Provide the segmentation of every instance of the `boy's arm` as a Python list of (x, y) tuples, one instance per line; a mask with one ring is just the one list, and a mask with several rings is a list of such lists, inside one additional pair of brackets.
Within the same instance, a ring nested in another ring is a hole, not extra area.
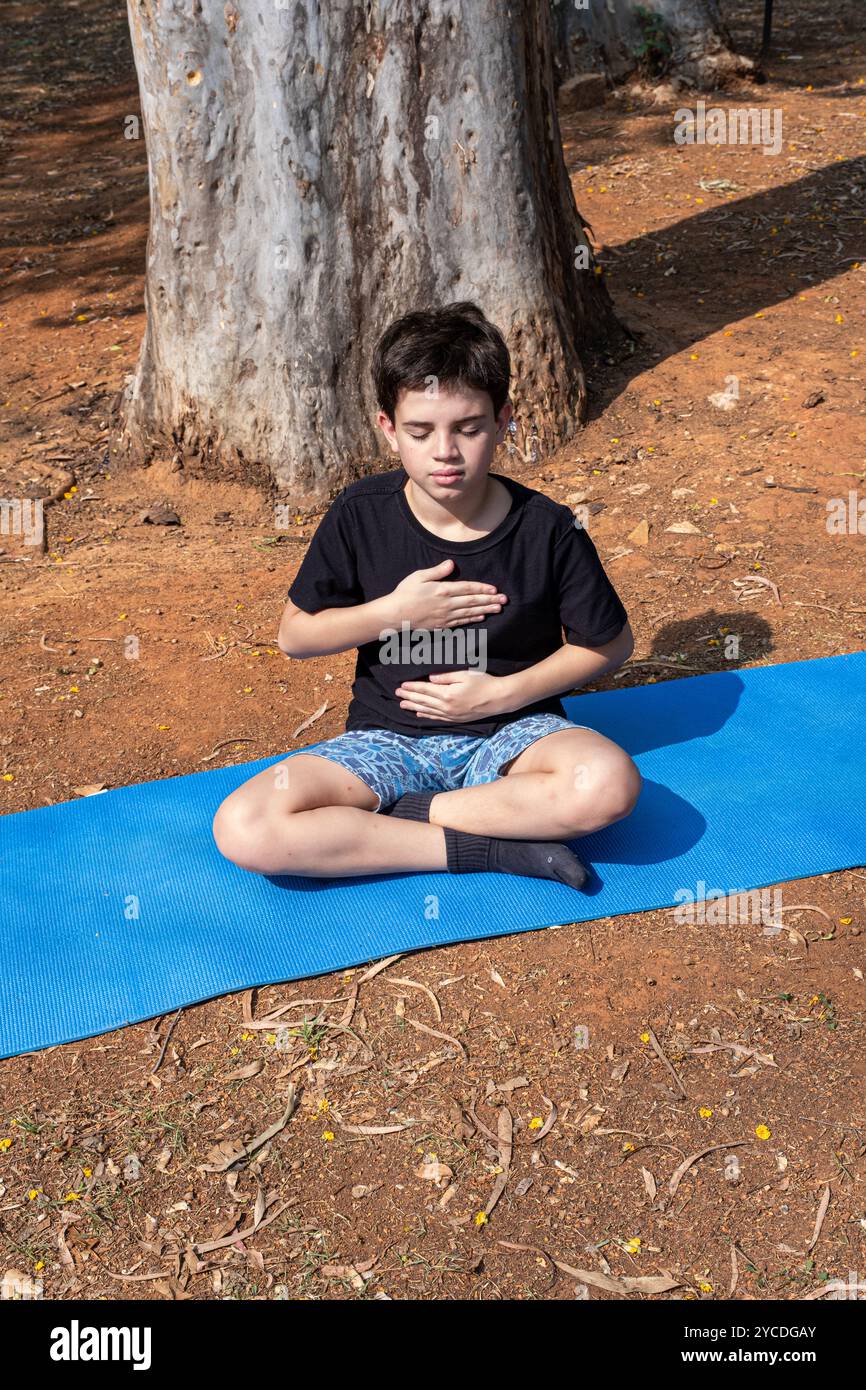
[(393, 595), (386, 595), (374, 600), (346, 607), (335, 607), (318, 611), (313, 614), (304, 611), (290, 601), (286, 604), (279, 627), (277, 645), (286, 655), (299, 659), (332, 654), (363, 645), (378, 638), (382, 630), (392, 625)]
[(500, 678), (505, 702), (501, 712), (514, 712), (537, 701), (574, 690), (621, 666), (634, 652), (634, 640), (630, 625), (627, 620), (625, 626), (615, 638), (599, 647), (582, 646), (569, 642), (541, 661), (521, 671)]

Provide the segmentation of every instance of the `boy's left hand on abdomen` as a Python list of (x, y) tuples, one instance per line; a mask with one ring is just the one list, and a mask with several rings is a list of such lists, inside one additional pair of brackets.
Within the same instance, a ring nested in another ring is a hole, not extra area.
[(432, 673), (428, 681), (404, 681), (394, 692), (402, 708), (414, 711), (419, 719), (428, 719), (463, 722), (508, 712), (508, 693), (507, 678), (493, 676), (486, 672), (464, 670), (447, 673)]

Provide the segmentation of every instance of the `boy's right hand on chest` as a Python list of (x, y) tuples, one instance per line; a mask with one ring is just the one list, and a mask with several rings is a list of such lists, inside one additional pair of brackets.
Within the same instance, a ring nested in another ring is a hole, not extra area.
[(449, 627), (484, 620), (490, 614), (499, 612), (507, 597), (490, 584), (464, 580), (448, 580), (447, 575), (453, 570), (454, 560), (447, 559), (433, 567), (412, 572), (403, 579), (390, 596), (394, 626), (399, 627), (403, 621), (409, 622), (412, 627), (429, 629)]

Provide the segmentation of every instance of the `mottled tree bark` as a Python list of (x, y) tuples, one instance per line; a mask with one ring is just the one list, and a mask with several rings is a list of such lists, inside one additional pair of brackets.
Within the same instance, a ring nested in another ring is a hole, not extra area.
[(123, 396), (114, 454), (141, 460), (165, 450), (196, 459), (203, 470), (259, 477), (299, 500), (318, 497), (380, 456), (369, 370), (373, 344), (388, 321), (407, 310), (463, 298), (475, 299), (506, 335), (514, 363), (513, 397), (523, 433), (536, 432), (542, 454), (571, 437), (585, 408), (582, 349), (617, 331), (607, 293), (593, 269), (565, 167), (555, 104), (549, 0), (252, 0), (127, 0), (150, 165), (151, 208), (146, 281), (147, 326), (138, 367)]
[(671, 42), (670, 73), (702, 86), (723, 82), (731, 75), (742, 75), (754, 70), (753, 61), (731, 50), (729, 36), (722, 21), (717, 0), (551, 0), (556, 34), (556, 61), (561, 80), (580, 72), (605, 71), (614, 81), (623, 77), (637, 68), (636, 52), (641, 41), (641, 28), (635, 15), (636, 9), (641, 8), (657, 13), (664, 22)]

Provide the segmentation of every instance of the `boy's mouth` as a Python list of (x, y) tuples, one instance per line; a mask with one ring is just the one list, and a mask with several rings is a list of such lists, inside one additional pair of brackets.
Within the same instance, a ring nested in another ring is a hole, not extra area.
[(441, 469), (431, 474), (431, 477), (438, 482), (446, 484), (455, 482), (462, 477), (462, 473), (458, 470)]

